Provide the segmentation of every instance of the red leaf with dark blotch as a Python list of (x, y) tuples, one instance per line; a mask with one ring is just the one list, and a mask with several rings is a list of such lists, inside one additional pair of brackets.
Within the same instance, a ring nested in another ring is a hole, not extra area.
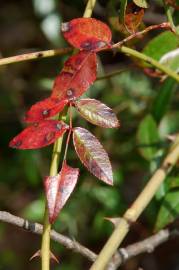
[(125, 24), (126, 28), (130, 34), (131, 32), (132, 34), (136, 32), (138, 28), (142, 21), (144, 14), (144, 9), (139, 7), (133, 3), (131, 3), (127, 5), (125, 17)]
[(119, 122), (114, 112), (108, 107), (104, 104), (97, 100), (93, 99), (82, 99), (80, 100), (75, 102), (75, 107), (77, 108), (81, 115), (83, 117), (88, 121), (94, 124), (102, 127), (109, 128), (119, 127)]
[(34, 104), (26, 114), (24, 121), (29, 122), (37, 122), (51, 117), (62, 111), (64, 107), (68, 102), (68, 100), (64, 100), (60, 101), (58, 99), (54, 98), (48, 98), (46, 99), (41, 101)]
[(19, 134), (10, 141), (9, 146), (13, 148), (24, 149), (34, 149), (44, 147), (52, 143), (65, 133), (65, 131), (70, 127), (64, 123), (65, 122), (54, 120), (44, 120), (29, 126), (26, 128)]
[(90, 86), (96, 79), (96, 71), (97, 67), (96, 54), (94, 53), (82, 51), (77, 54), (71, 57), (65, 62), (64, 67), (59, 75), (55, 80), (52, 92), (52, 96), (53, 98), (57, 98), (60, 100), (69, 99), (67, 100), (72, 100), (82, 95)]
[(110, 185), (114, 184), (113, 183), (113, 179), (112, 170), (108, 155), (100, 143), (94, 135), (93, 135), (87, 130), (83, 128), (79, 127), (73, 129), (73, 141), (77, 155), (78, 155), (82, 163), (86, 166), (88, 170), (98, 178)]
[(48, 206), (49, 215), (49, 219), (50, 223), (53, 223), (56, 219), (60, 211), (63, 207), (68, 199), (74, 188), (77, 182), (78, 177), (79, 173), (79, 169), (70, 167), (65, 162), (62, 167), (61, 171), (58, 175), (46, 177), (45, 182), (45, 189)]
[(85, 50), (95, 51), (107, 46), (110, 46), (110, 44), (112, 36), (110, 28), (104, 23), (100, 21), (93, 18), (79, 18), (69, 21), (71, 22), (62, 23), (61, 30), (66, 40), (74, 47)]

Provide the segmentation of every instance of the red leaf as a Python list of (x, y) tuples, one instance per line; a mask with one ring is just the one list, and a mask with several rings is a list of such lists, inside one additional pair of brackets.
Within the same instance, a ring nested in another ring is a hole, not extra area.
[(113, 111), (108, 107), (104, 104), (97, 100), (93, 99), (80, 99), (80, 100), (75, 102), (75, 105), (78, 110), (82, 116), (83, 117), (88, 121), (94, 124), (102, 127), (109, 128), (119, 127), (119, 123), (117, 118)]
[(27, 122), (37, 122), (42, 120), (53, 116), (62, 111), (64, 107), (68, 102), (68, 100), (64, 100), (60, 101), (58, 99), (54, 98), (48, 98), (46, 99), (41, 101), (34, 104), (26, 114), (25, 119), (23, 119)]
[(52, 143), (65, 133), (65, 132), (69, 127), (64, 122), (55, 120), (45, 120), (40, 122), (39, 122), (32, 125), (26, 128), (19, 134), (10, 141), (9, 146), (13, 148), (24, 149), (34, 149), (44, 147)]
[(46, 177), (45, 182), (45, 190), (47, 199), (49, 214), (49, 219), (50, 223), (53, 223), (56, 219), (60, 211), (63, 207), (68, 199), (74, 188), (77, 182), (78, 177), (79, 173), (79, 169), (70, 167), (65, 162), (62, 167), (61, 171), (58, 175)]
[(144, 14), (144, 9), (139, 7), (133, 3), (131, 3), (127, 5), (125, 17), (125, 24), (126, 28), (130, 34), (131, 32), (132, 34), (136, 32), (138, 28), (142, 21)]
[(87, 130), (83, 128), (79, 127), (73, 129), (73, 140), (76, 152), (79, 157), (81, 161), (87, 168), (90, 172), (100, 179), (108, 184), (112, 185), (113, 181), (112, 170), (108, 155), (100, 143), (94, 135), (93, 135)]
[(94, 51), (110, 45), (112, 35), (111, 32), (110, 28), (104, 23), (100, 21), (93, 18), (78, 18), (70, 21), (71, 22), (62, 23), (61, 30), (66, 40), (74, 47), (75, 47), (79, 49), (88, 50)]
[(56, 79), (54, 83), (52, 95), (52, 97), (57, 98), (60, 100), (69, 99), (67, 100), (72, 100), (82, 95), (96, 79), (96, 70), (97, 66), (96, 59), (96, 54), (94, 53), (82, 51), (77, 54), (71, 57), (65, 62), (64, 67), (59, 75)]

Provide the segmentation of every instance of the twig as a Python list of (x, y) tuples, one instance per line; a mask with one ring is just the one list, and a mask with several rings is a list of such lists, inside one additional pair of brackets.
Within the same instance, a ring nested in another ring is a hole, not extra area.
[(163, 181), (164, 181), (166, 177), (179, 158), (179, 145), (178, 138), (177, 136), (173, 146), (170, 150), (159, 169), (157, 170), (147, 184), (138, 197), (129, 209), (127, 210), (114, 231), (102, 249), (95, 262), (89, 270), (104, 270), (107, 265), (111, 259), (113, 255), (127, 234), (130, 228), (131, 223), (135, 222), (152, 199)]
[[(158, 232), (152, 236), (141, 241), (135, 243), (124, 248), (119, 249), (115, 256), (113, 263), (113, 269), (115, 269), (123, 263), (129, 259), (142, 253), (147, 252), (153, 252), (156, 247), (169, 240), (173, 236), (179, 236), (175, 231), (169, 231), (169, 229), (165, 229)], [(55, 230), (51, 230), (50, 236), (52, 240), (61, 244), (68, 249), (69, 249), (82, 255), (91, 261), (95, 261), (97, 255), (93, 252), (78, 242), (73, 240), (68, 237), (56, 232)], [(20, 217), (13, 215), (8, 212), (4, 211), (0, 211), (0, 221), (10, 224), (14, 225), (27, 231), (36, 234), (41, 235), (43, 230), (43, 226), (38, 223), (34, 223)]]
[[(51, 230), (50, 235), (51, 239), (61, 244), (67, 248), (81, 254), (85, 257), (92, 261), (94, 261), (95, 260), (97, 255), (76, 241), (72, 240), (68, 237), (56, 232), (55, 230)], [(34, 223), (27, 220), (11, 214), (8, 212), (4, 211), (0, 211), (0, 220), (7, 223), (12, 224), (24, 229), (24, 230), (37, 234), (41, 235), (43, 231), (43, 227), (42, 225), (38, 223)]]
[(127, 71), (129, 69), (122, 69), (120, 70), (114, 71), (110, 73), (105, 74), (107, 75), (97, 77), (96, 81), (101, 80), (109, 79), (110, 78), (118, 75), (122, 73), (123, 72)]
[(30, 53), (23, 54), (10, 57), (0, 59), (0, 66), (2, 65), (6, 65), (16, 63), (33, 60), (39, 60), (43, 58), (51, 57), (55, 56), (62, 55), (66, 54), (72, 51), (72, 48), (68, 47), (66, 48), (54, 49), (50, 50), (34, 52)]

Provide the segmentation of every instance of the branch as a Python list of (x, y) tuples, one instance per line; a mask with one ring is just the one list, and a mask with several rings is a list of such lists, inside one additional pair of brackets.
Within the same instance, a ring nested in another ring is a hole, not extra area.
[(132, 223), (136, 221), (152, 199), (160, 186), (170, 171), (179, 159), (179, 137), (177, 137), (172, 147), (163, 162), (159, 169), (156, 170), (156, 171), (145, 187), (139, 195), (138, 197), (129, 209), (127, 210), (114, 231), (102, 249), (95, 262), (89, 270), (104, 270), (107, 265), (111, 259), (113, 255), (127, 234), (129, 230)]
[[(51, 230), (50, 236), (52, 240), (53, 240), (61, 244), (67, 248), (81, 254), (85, 257), (92, 261), (94, 261), (96, 258), (96, 254), (91, 251), (87, 248), (81, 245), (81, 244), (74, 240), (72, 240), (69, 238), (61, 234), (56, 232), (55, 230)], [(25, 230), (36, 234), (41, 235), (43, 231), (43, 227), (42, 225), (38, 223), (34, 223), (27, 220), (11, 214), (5, 211), (0, 211), (0, 220), (7, 223), (12, 224), (24, 229)]]
[(6, 65), (16, 63), (28, 61), (33, 60), (38, 60), (43, 58), (52, 57), (54, 56), (67, 54), (72, 51), (72, 48), (68, 47), (69, 48), (52, 49), (52, 50), (41, 51), (29, 53), (14, 56), (0, 59), (0, 66), (2, 65)]
[[(110, 268), (115, 269), (123, 263), (131, 258), (140, 254), (146, 252), (150, 253), (154, 251), (154, 249), (174, 236), (179, 236), (175, 231), (169, 231), (169, 229), (165, 229), (160, 231), (152, 236), (143, 240), (130, 245), (124, 248), (119, 249), (115, 256), (113, 263), (112, 263)], [(72, 240), (68, 237), (56, 232), (55, 230), (51, 230), (50, 236), (52, 240), (59, 243), (68, 249), (80, 254), (87, 258), (88, 260), (93, 261), (97, 258), (97, 255), (93, 252), (76, 241)], [(36, 234), (41, 235), (43, 230), (43, 226), (38, 223), (34, 223), (27, 220), (11, 214), (5, 211), (0, 211), (0, 221), (6, 222), (6, 223), (14, 225), (21, 228), (25, 230)]]

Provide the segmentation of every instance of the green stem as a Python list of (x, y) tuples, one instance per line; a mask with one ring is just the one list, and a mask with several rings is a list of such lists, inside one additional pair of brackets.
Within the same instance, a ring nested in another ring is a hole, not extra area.
[(166, 4), (167, 3), (163, 0), (163, 3), (165, 10), (168, 21), (170, 24), (172, 29), (176, 34), (176, 29), (173, 19), (173, 15), (172, 17), (173, 13), (172, 15), (173, 11), (173, 8)]
[[(44, 217), (43, 232), (42, 237), (41, 254), (42, 270), (49, 270), (50, 262), (50, 235), (51, 225), (49, 222), (48, 211), (47, 204), (46, 202)], [(55, 176), (58, 172), (59, 157), (60, 157), (61, 150), (63, 138), (63, 136), (56, 141), (53, 148), (52, 159), (50, 169), (50, 176)]]
[(179, 75), (169, 68), (159, 63), (159, 62), (152, 58), (146, 55), (135, 50), (125, 46), (123, 46), (119, 48), (119, 50), (127, 55), (129, 55), (135, 57), (144, 61), (150, 64), (156, 68), (163, 72), (174, 79), (178, 82), (179, 82)]
[(147, 206), (154, 196), (162, 183), (175, 164), (176, 164), (179, 158), (179, 138), (176, 137), (175, 141), (168, 154), (159, 168), (150, 179), (145, 187), (131, 206), (132, 207), (128, 208), (123, 217), (118, 224), (110, 237), (102, 249), (93, 265), (91, 266), (90, 270), (104, 270), (108, 264), (112, 257), (115, 252), (127, 234), (130, 228), (130, 224), (133, 224), (138, 218)]

